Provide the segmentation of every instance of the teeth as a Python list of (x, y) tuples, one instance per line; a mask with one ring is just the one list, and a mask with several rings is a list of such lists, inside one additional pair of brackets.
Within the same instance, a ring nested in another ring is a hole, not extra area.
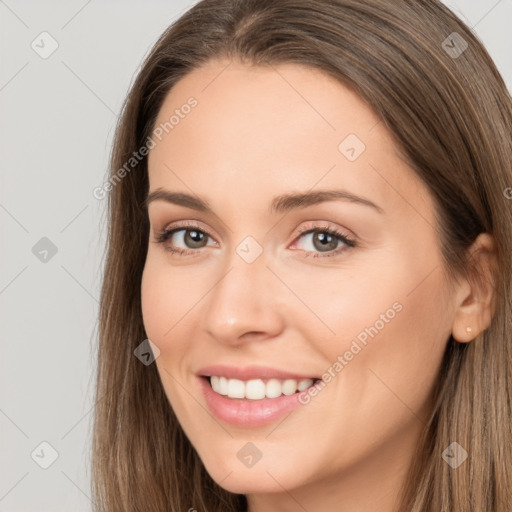
[(256, 380), (252, 380), (248, 381), (245, 385), (245, 392), (244, 397), (255, 399), (262, 399), (266, 397), (266, 385), (262, 380), (258, 379)]
[(227, 386), (227, 396), (233, 398), (245, 398), (245, 384), (243, 381), (236, 379), (229, 379)]
[(298, 389), (300, 392), (305, 390), (310, 387), (313, 383), (311, 379), (306, 379), (308, 380), (303, 380), (298, 383)]
[(255, 379), (247, 381), (243, 381), (238, 379), (228, 379), (224, 377), (214, 376), (210, 376), (210, 382), (211, 386), (214, 391), (230, 398), (258, 400), (266, 398), (276, 398), (284, 394), (288, 396), (293, 394), (299, 391), (303, 391), (312, 386), (314, 381), (311, 379), (305, 379), (298, 381), (294, 379), (279, 380), (277, 379), (270, 379), (266, 382), (261, 379)]

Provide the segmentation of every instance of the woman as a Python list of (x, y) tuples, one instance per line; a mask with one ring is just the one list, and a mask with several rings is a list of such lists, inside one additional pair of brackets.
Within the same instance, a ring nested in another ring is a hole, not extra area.
[(469, 29), (438, 1), (352, 0), (202, 0), (163, 33), (148, 56), (127, 98), (115, 138), (109, 182), (109, 240), (101, 302), (97, 392), (93, 454), (93, 488), (97, 511), (250, 511), (506, 512), (512, 507), (511, 257), (512, 235), (512, 105), (510, 95), (490, 56)]

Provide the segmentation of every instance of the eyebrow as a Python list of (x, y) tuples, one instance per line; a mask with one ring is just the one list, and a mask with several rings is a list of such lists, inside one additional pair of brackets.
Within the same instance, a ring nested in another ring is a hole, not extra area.
[[(270, 213), (284, 213), (295, 209), (299, 209), (329, 201), (342, 200), (370, 207), (380, 213), (385, 213), (382, 208), (368, 199), (360, 197), (344, 190), (320, 190), (312, 192), (294, 193), (285, 194), (274, 197), (270, 204)], [(160, 188), (148, 193), (144, 203), (146, 209), (153, 201), (162, 201), (209, 213), (213, 212), (207, 200), (194, 195), (181, 192), (174, 192)]]

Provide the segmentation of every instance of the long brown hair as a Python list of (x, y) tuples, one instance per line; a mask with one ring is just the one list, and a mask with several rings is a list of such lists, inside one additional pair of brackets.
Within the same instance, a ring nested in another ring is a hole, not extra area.
[[(512, 505), (512, 322), (511, 305), (512, 271), (512, 174), (512, 101), (506, 86), (487, 51), (468, 27), (437, 0), (202, 0), (166, 29), (145, 59), (127, 97), (115, 135), (109, 175), (102, 192), (108, 192), (108, 235), (100, 309), (97, 384), (92, 453), (92, 491), (97, 512), (175, 512), (180, 511), (239, 512), (247, 509), (246, 496), (229, 493), (213, 482), (182, 430), (168, 402), (154, 364), (145, 367), (134, 355), (134, 349), (146, 338), (141, 313), (140, 287), (150, 228), (144, 202), (148, 189), (147, 158), (129, 159), (147, 143), (166, 94), (182, 76), (210, 60), (225, 57), (254, 65), (293, 63), (323, 70), (357, 93), (374, 109), (394, 138), (404, 159), (427, 185), (435, 201), (442, 252), (448, 271), (454, 276), (468, 276), (472, 272), (467, 249), (481, 232), (493, 235), (497, 249), (496, 305), (491, 325), (468, 345), (449, 340), (435, 391), (433, 412), (427, 423), (403, 493), (403, 512), (510, 512)], [(456, 440), (470, 455), (456, 471), (443, 461), (441, 453)]]

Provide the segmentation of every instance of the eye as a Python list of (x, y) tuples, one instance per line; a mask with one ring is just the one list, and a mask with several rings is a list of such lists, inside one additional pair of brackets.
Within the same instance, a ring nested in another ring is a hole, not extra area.
[(327, 226), (309, 226), (299, 230), (302, 234), (296, 239), (303, 242), (302, 249), (306, 252), (305, 256), (322, 257), (327, 257), (334, 256), (344, 251), (349, 247), (356, 247), (356, 242), (335, 228)]
[(207, 232), (193, 225), (187, 225), (163, 230), (157, 233), (155, 243), (163, 244), (165, 249), (172, 253), (181, 254), (190, 254), (198, 251), (196, 250), (207, 246), (208, 239), (212, 237)]

